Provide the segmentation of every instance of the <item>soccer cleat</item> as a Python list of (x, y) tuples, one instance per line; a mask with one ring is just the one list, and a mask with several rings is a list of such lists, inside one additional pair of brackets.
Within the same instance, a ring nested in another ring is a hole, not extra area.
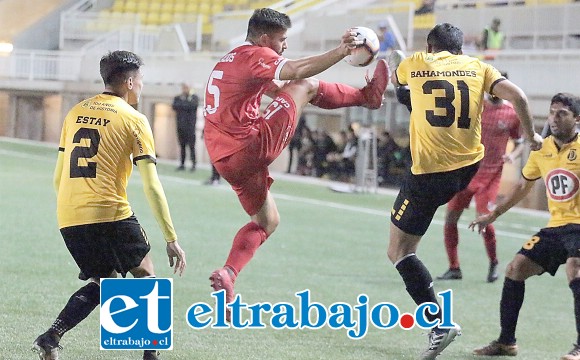
[(492, 283), (496, 281), (498, 278), (498, 263), (496, 262), (491, 262), (489, 266), (488, 274), (487, 277), (487, 281), (488, 283)]
[(505, 344), (499, 343), (496, 339), (489, 344), (483, 347), (475, 349), (473, 352), (473, 355), (484, 356), (516, 356), (518, 352), (518, 346), (515, 344)]
[(159, 360), (159, 355), (161, 354), (157, 351), (153, 350), (144, 350), (143, 356), (143, 360)]
[(389, 56), (388, 61), (388, 66), (391, 72), (395, 72), (399, 65), (405, 58), (405, 54), (400, 50), (393, 50)]
[[(211, 287), (216, 291), (225, 290), (226, 299), (226, 303), (228, 304), (234, 301), (234, 280), (227, 269), (225, 267), (220, 269), (216, 270), (210, 275)], [(231, 322), (231, 309), (226, 307), (226, 321)]]
[(574, 344), (574, 346), (572, 350), (567, 354), (561, 357), (561, 360), (580, 360), (580, 345), (576, 344)]
[(58, 360), (59, 356), (59, 352), (62, 348), (58, 342), (58, 337), (54, 334), (48, 331), (41, 335), (33, 342), (32, 351), (36, 352), (39, 356), (39, 360)]
[(367, 85), (361, 89), (365, 101), (361, 106), (371, 109), (379, 109), (382, 105), (384, 97), (384, 93), (388, 84), (389, 78), (389, 74), (387, 62), (383, 59), (379, 59), (377, 63), (372, 79), (366, 78), (367, 82)]
[(429, 347), (421, 354), (420, 359), (423, 360), (431, 360), (436, 358), (456, 337), (461, 335), (461, 329), (457, 324), (454, 328), (448, 329), (442, 329), (436, 328), (432, 329), (428, 335), (429, 337)]
[(462, 278), (462, 274), (461, 269), (457, 268), (458, 269), (454, 269), (450, 268), (443, 274), (437, 277), (436, 279), (441, 280), (461, 280)]

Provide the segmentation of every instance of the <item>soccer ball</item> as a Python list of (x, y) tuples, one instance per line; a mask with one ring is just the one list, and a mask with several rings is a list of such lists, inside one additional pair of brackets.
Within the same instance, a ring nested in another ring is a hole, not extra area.
[(369, 65), (376, 57), (380, 47), (380, 43), (376, 33), (370, 28), (358, 26), (352, 29), (356, 34), (357, 39), (363, 41), (363, 44), (353, 49), (350, 55), (346, 56), (344, 60), (350, 65), (358, 67), (363, 67)]

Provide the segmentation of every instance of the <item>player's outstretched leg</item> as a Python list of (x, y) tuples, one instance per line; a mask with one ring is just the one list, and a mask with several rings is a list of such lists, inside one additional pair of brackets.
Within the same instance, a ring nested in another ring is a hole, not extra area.
[(365, 101), (361, 106), (371, 109), (379, 109), (382, 105), (385, 91), (389, 81), (389, 68), (386, 60), (380, 58), (377, 62), (372, 78), (367, 80), (367, 85), (361, 89)]
[(383, 58), (377, 62), (372, 79), (366, 78), (367, 84), (362, 88), (355, 88), (346, 84), (336, 83), (328, 83), (318, 79), (318, 89), (316, 94), (310, 102), (313, 105), (325, 109), (333, 109), (354, 106), (362, 106), (371, 109), (377, 109), (381, 107), (384, 97), (384, 93), (389, 81), (389, 75), (387, 62)]
[(453, 328), (449, 329), (445, 329), (433, 328), (429, 334), (429, 345), (427, 349), (421, 354), (420, 359), (423, 360), (431, 360), (436, 358), (457, 336), (461, 335), (461, 328), (457, 325)]
[[(226, 304), (233, 302), (234, 298), (234, 283), (235, 279), (233, 273), (229, 268), (225, 267), (216, 270), (210, 275), (211, 287), (216, 291), (225, 290), (226, 300)], [(226, 308), (226, 321), (231, 322), (231, 310), (228, 308)]]
[(40, 360), (58, 360), (59, 356), (59, 350), (63, 348), (59, 344), (60, 339), (56, 333), (50, 330), (37, 337), (33, 343), (32, 350), (38, 354)]

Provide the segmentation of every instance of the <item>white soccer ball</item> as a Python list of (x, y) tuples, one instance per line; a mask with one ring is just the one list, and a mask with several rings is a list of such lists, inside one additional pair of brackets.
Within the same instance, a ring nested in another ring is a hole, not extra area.
[(356, 34), (357, 39), (363, 41), (363, 44), (353, 49), (350, 55), (346, 56), (344, 60), (350, 65), (358, 67), (363, 67), (369, 65), (376, 57), (379, 51), (380, 43), (377, 34), (372, 29), (365, 27), (359, 26), (352, 29)]

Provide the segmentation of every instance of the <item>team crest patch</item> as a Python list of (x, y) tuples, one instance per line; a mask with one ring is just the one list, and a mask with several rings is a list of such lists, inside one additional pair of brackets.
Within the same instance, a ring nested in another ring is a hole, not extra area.
[(577, 158), (576, 149), (571, 149), (568, 154), (567, 157), (568, 160), (571, 161), (575, 161)]

